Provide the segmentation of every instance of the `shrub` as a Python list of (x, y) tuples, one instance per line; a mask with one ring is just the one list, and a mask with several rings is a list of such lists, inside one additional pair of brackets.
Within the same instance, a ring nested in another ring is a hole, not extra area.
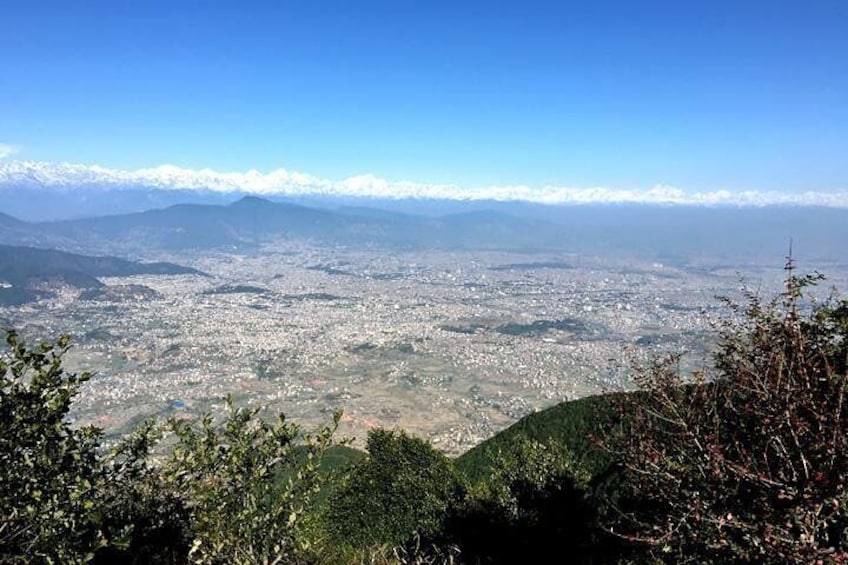
[(108, 543), (103, 530), (100, 509), (102, 504), (101, 487), (106, 479), (97, 450), (101, 433), (94, 427), (72, 427), (66, 419), (73, 398), (90, 375), (69, 373), (62, 368), (61, 359), (69, 348), (69, 336), (62, 336), (56, 344), (44, 343), (30, 349), (13, 330), (6, 331), (7, 350), (0, 355), (0, 561), (74, 563), (89, 561), (96, 551)]
[(805, 308), (801, 290), (821, 277), (794, 277), (790, 260), (786, 292), (767, 303), (751, 293), (746, 307), (731, 305), (736, 315), (720, 324), (713, 369), (684, 379), (673, 356), (638, 369), (635, 380), (644, 392), (620, 404), (619, 430), (608, 437), (608, 445), (618, 457), (623, 469), (622, 498), (608, 514), (606, 523), (613, 532), (647, 546), (656, 558), (672, 562), (845, 562), (848, 558), (848, 450), (846, 438), (846, 360), (848, 356), (848, 303), (832, 299), (816, 307)]
[(499, 452), (492, 462), (491, 473), (487, 480), (477, 485), (454, 514), (446, 533), (459, 547), (464, 560), (475, 563), (491, 563), (546, 562), (553, 556), (567, 552), (569, 563), (589, 562), (595, 551), (595, 515), (588, 487), (589, 475), (575, 463), (569, 451), (554, 443), (548, 445), (518, 437)]
[(162, 469), (165, 484), (183, 501), (188, 509), (191, 539), (189, 560), (195, 563), (287, 563), (309, 562), (316, 547), (313, 519), (316, 501), (325, 475), (319, 469), (321, 457), (331, 444), (341, 413), (336, 414), (333, 423), (314, 434), (303, 435), (297, 426), (288, 422), (282, 414), (273, 424), (258, 417), (258, 410), (239, 408), (228, 398), (226, 420), (219, 426), (208, 414), (196, 425), (180, 420), (170, 420), (169, 427), (176, 435), (176, 443)]
[(163, 426), (155, 421), (147, 421), (121, 440), (109, 454), (106, 466), (110, 479), (102, 485), (102, 497), (105, 501), (102, 511), (105, 532), (124, 532), (122, 543), (113, 543), (97, 552), (93, 563), (106, 565), (114, 563), (155, 564), (182, 564), (188, 562), (190, 517), (186, 502), (165, 479), (158, 466), (152, 462), (151, 453), (162, 436)]
[(332, 496), (329, 505), (328, 526), (336, 542), (360, 548), (379, 545), (399, 546), (416, 536), (426, 537), (441, 530), (450, 507), (462, 497), (463, 486), (450, 460), (422, 439), (412, 437), (403, 432), (378, 429), (369, 432), (367, 443), (367, 456), (353, 468), (347, 479)]
[[(228, 399), (227, 418), (219, 425), (208, 415), (197, 424), (172, 419), (166, 424), (147, 422), (108, 451), (102, 447), (100, 430), (87, 426), (75, 427), (67, 418), (72, 401), (90, 375), (70, 373), (62, 369), (62, 358), (69, 348), (69, 338), (63, 335), (57, 343), (28, 347), (14, 331), (7, 331), (7, 350), (0, 355), (0, 562), (7, 563), (186, 563), (295, 563), (309, 559), (317, 536), (313, 533), (314, 499), (324, 479), (318, 464), (330, 444), (340, 416), (315, 434), (304, 434), (281, 415), (273, 425), (258, 417), (257, 411), (238, 408)], [(156, 464), (150, 454), (166, 432), (173, 435), (161, 447)]]

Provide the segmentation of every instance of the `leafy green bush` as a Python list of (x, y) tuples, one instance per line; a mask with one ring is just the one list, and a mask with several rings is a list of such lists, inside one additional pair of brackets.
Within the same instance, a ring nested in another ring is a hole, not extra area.
[(331, 444), (341, 413), (336, 414), (333, 423), (314, 434), (303, 435), (297, 426), (288, 422), (282, 414), (273, 425), (258, 417), (258, 410), (237, 408), (229, 397), (227, 419), (219, 426), (208, 414), (196, 425), (180, 420), (169, 420), (169, 429), (175, 433), (176, 443), (162, 469), (165, 482), (185, 503), (189, 512), (191, 544), (188, 556), (193, 563), (289, 563), (308, 562), (316, 549), (315, 525), (312, 519), (315, 501), (325, 476), (319, 469), (321, 457)]
[[(322, 456), (332, 443), (339, 416), (315, 434), (304, 434), (281, 415), (273, 425), (258, 417), (257, 411), (238, 408), (229, 399), (226, 419), (219, 425), (208, 415), (197, 424), (176, 420), (146, 423), (109, 451), (100, 446), (101, 434), (95, 427), (74, 427), (67, 418), (73, 398), (90, 375), (69, 373), (62, 368), (62, 358), (69, 348), (69, 337), (30, 349), (13, 330), (6, 333), (8, 350), (0, 354), (0, 563), (187, 563), (295, 563), (313, 560), (316, 543), (314, 500), (327, 473), (319, 471)], [(156, 463), (151, 455), (156, 448)]]
[(108, 565), (114, 563), (153, 564), (186, 564), (189, 547), (190, 514), (186, 501), (165, 479), (158, 466), (152, 462), (151, 453), (161, 438), (164, 430), (162, 425), (153, 421), (147, 421), (126, 437), (110, 452), (108, 462), (109, 479), (101, 486), (104, 503), (102, 511), (105, 532), (122, 531), (126, 534), (120, 543), (111, 543), (97, 552), (94, 559), (95, 564)]
[(596, 551), (595, 515), (589, 490), (589, 474), (582, 470), (568, 450), (555, 443), (547, 445), (517, 436), (494, 456), (487, 479), (475, 486), (468, 497), (454, 512), (445, 533), (460, 549), (463, 559), (470, 563), (490, 563), (544, 562), (567, 551), (568, 563), (590, 562)]
[(92, 427), (73, 428), (66, 419), (72, 400), (89, 375), (64, 372), (61, 361), (69, 346), (69, 336), (62, 336), (56, 344), (43, 343), (30, 349), (13, 330), (6, 333), (7, 350), (0, 355), (0, 561), (21, 562), (80, 563), (91, 559), (96, 551), (108, 544), (101, 521), (102, 486), (107, 479), (97, 450), (100, 437), (99, 430)]
[(367, 456), (353, 468), (347, 479), (331, 497), (328, 512), (328, 526), (336, 543), (360, 548), (383, 545), (396, 546), (408, 541), (416, 535), (425, 537), (441, 530), (449, 509), (462, 497), (463, 485), (450, 460), (423, 440), (410, 436), (403, 432), (378, 429), (369, 432), (367, 443)]

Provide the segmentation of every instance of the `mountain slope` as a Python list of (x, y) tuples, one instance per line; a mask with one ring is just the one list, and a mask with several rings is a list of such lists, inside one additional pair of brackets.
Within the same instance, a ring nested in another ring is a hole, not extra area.
[(191, 274), (203, 274), (194, 269), (170, 263), (144, 263), (129, 261), (113, 257), (92, 257), (54, 250), (28, 247), (0, 245), (0, 282), (2, 286), (0, 294), (0, 303), (9, 305), (18, 304), (35, 299), (39, 295), (35, 288), (44, 283), (59, 282), (78, 288), (97, 288), (104, 285), (97, 277), (112, 276), (127, 276), (143, 274), (162, 275)]
[(48, 245), (54, 241), (71, 242), (85, 249), (131, 250), (162, 249), (252, 248), (270, 239), (280, 238), (306, 240), (329, 244), (379, 246), (393, 248), (504, 248), (546, 247), (558, 240), (563, 228), (552, 223), (538, 220), (529, 221), (502, 213), (482, 212), (437, 218), (381, 212), (370, 209), (329, 210), (247, 196), (228, 205), (184, 204), (136, 213), (37, 224)]
[(134, 213), (31, 224), (0, 214), (0, 241), (9, 244), (55, 248), (90, 253), (142, 255), (149, 250), (194, 250), (199, 249), (252, 250), (273, 239), (307, 240), (319, 244), (404, 249), (450, 249), (532, 251), (541, 250), (584, 254), (648, 258), (679, 267), (716, 259), (732, 264), (736, 261), (782, 260), (792, 240), (797, 257), (819, 264), (841, 260), (848, 237), (848, 209), (803, 206), (725, 207), (639, 205), (635, 204), (562, 206), (506, 202), (451, 203), (440, 209), (441, 215), (427, 214), (436, 204), (432, 202), (369, 200), (356, 207), (354, 200), (337, 209), (246, 196), (230, 204), (205, 203), (181, 204)]
[(554, 443), (567, 449), (590, 474), (594, 475), (604, 468), (606, 461), (606, 454), (593, 441), (600, 436), (603, 426), (611, 419), (610, 395), (598, 395), (571, 401), (567, 401), (527, 416), (489, 439), (474, 447), (456, 459), (456, 467), (473, 483), (487, 478), (496, 462), (499, 451), (507, 451), (508, 446), (517, 440), (534, 440), (547, 445)]
[(110, 241), (128, 248), (142, 247), (170, 249), (190, 249), (255, 245), (270, 235), (301, 237), (332, 235), (339, 226), (345, 223), (343, 218), (333, 213), (291, 204), (272, 202), (254, 197), (245, 197), (229, 205), (179, 204), (167, 208), (129, 214), (99, 217), (42, 224), (48, 232), (77, 241)]
[(8, 228), (19, 229), (24, 227), (26, 223), (14, 217), (4, 213), (0, 213), (0, 228)]

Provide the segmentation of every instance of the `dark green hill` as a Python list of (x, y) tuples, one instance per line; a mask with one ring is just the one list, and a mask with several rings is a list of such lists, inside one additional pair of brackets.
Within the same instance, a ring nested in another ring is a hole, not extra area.
[(78, 297), (81, 300), (108, 302), (143, 301), (158, 300), (164, 299), (164, 295), (150, 288), (143, 285), (133, 284), (127, 285), (113, 285), (96, 288), (85, 289)]
[(226, 284), (201, 292), (205, 295), (228, 294), (267, 294), (268, 289), (261, 287), (251, 285), (237, 284)]
[(327, 450), (324, 454), (321, 463), (321, 469), (328, 472), (337, 471), (342, 471), (352, 465), (359, 462), (365, 456), (364, 452), (346, 445), (334, 445)]
[(127, 276), (144, 274), (161, 275), (192, 274), (203, 274), (191, 268), (165, 262), (145, 263), (130, 261), (113, 257), (92, 257), (54, 250), (28, 247), (0, 245), (0, 283), (3, 283), (3, 291), (0, 295), (0, 303), (11, 305), (34, 299), (37, 295), (30, 292), (41, 283), (61, 282), (82, 289), (98, 288), (104, 286), (97, 277), (112, 276)]
[(90, 277), (113, 276), (127, 276), (143, 274), (166, 275), (189, 274), (203, 274), (196, 270), (171, 263), (161, 262), (144, 263), (104, 256), (96, 257), (74, 254), (56, 250), (27, 247), (0, 245), (0, 278), (12, 285), (23, 284), (34, 278), (48, 278), (72, 274), (77, 275), (82, 274)]
[(598, 395), (571, 401), (567, 401), (527, 416), (508, 428), (482, 443), (474, 447), (456, 459), (456, 467), (473, 483), (483, 480), (488, 476), (499, 451), (507, 452), (509, 446), (521, 439), (534, 440), (544, 444), (555, 443), (568, 449), (579, 463), (592, 475), (602, 470), (606, 462), (605, 454), (596, 446), (593, 438), (599, 435), (603, 426), (608, 422), (611, 416), (610, 395)]
[(24, 288), (12, 286), (10, 287), (0, 287), (0, 306), (18, 306), (37, 299), (36, 293)]

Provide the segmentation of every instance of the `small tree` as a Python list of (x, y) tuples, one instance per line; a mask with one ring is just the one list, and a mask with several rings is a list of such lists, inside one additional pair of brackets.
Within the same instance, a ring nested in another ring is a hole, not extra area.
[(668, 561), (778, 563), (848, 562), (848, 441), (846, 437), (846, 360), (848, 356), (848, 302), (832, 300), (817, 308), (803, 308), (801, 290), (821, 277), (794, 277), (790, 260), (786, 292), (767, 304), (752, 294), (745, 308), (731, 305), (737, 315), (720, 325), (713, 369), (684, 379), (674, 357), (653, 363), (636, 371), (636, 381), (643, 393), (631, 395), (618, 405), (621, 411), (617, 430), (606, 441), (619, 459), (624, 477), (620, 498), (607, 516), (607, 526), (619, 535), (646, 545), (657, 557)]
[(338, 543), (345, 543), (359, 548), (384, 544), (394, 546), (407, 542), (415, 536), (425, 537), (440, 531), (450, 508), (461, 496), (463, 485), (450, 460), (424, 440), (410, 436), (403, 432), (378, 429), (369, 432), (367, 443), (368, 456), (353, 468), (346, 481), (331, 497), (329, 510), (328, 525)]
[(107, 544), (97, 507), (102, 503), (99, 490), (105, 479), (97, 448), (101, 432), (93, 427), (72, 427), (67, 419), (71, 402), (90, 375), (69, 373), (62, 368), (62, 358), (69, 348), (69, 336), (62, 336), (56, 344), (43, 343), (31, 349), (10, 329), (6, 334), (7, 350), (0, 354), (0, 561), (78, 563), (90, 560), (96, 551)]
[[(100, 430), (89, 426), (74, 427), (67, 418), (72, 401), (90, 375), (65, 372), (61, 360), (69, 348), (69, 336), (62, 336), (57, 343), (30, 348), (11, 330), (6, 335), (8, 350), (0, 353), (0, 562), (25, 563), (145, 562), (250, 563), (295, 563), (308, 556), (316, 537), (311, 532), (314, 500), (325, 475), (319, 471), (320, 458), (331, 443), (340, 415), (315, 434), (304, 434), (281, 415), (273, 425), (258, 417), (258, 411), (235, 407), (229, 398), (227, 420), (218, 425), (207, 415), (196, 425), (175, 419), (164, 425), (148, 421), (122, 440), (114, 450), (102, 449)], [(168, 430), (176, 436), (162, 446), (159, 463), (153, 464), (150, 454)]]
[(570, 563), (590, 563), (594, 552), (596, 518), (588, 492), (589, 475), (576, 464), (570, 452), (558, 443), (544, 444), (534, 440), (520, 437), (510, 443), (493, 459), (491, 475), (475, 487), (453, 515), (446, 532), (460, 548), (462, 556), (470, 563), (506, 564), (523, 562), (532, 563), (551, 561), (551, 556), (559, 555)]
[(176, 435), (176, 443), (162, 470), (165, 482), (184, 502), (189, 513), (191, 543), (188, 560), (197, 563), (270, 564), (306, 562), (316, 541), (311, 530), (315, 499), (321, 487), (324, 475), (319, 468), (320, 459), (330, 445), (340, 417), (337, 412), (332, 424), (313, 434), (304, 435), (297, 426), (288, 422), (282, 414), (273, 424), (258, 417), (258, 410), (236, 407), (229, 397), (227, 419), (219, 426), (208, 414), (196, 425), (180, 420), (170, 420), (169, 427)]
[(104, 458), (104, 468), (108, 478), (101, 487), (103, 526), (108, 537), (119, 540), (100, 550), (95, 556), (94, 563), (105, 565), (115, 563), (150, 563), (173, 564), (185, 563), (189, 548), (190, 515), (186, 502), (165, 478), (151, 456), (164, 431), (162, 423), (151, 420), (144, 423), (123, 438)]
[(0, 562), (40, 563), (74, 563), (164, 559), (179, 561), (185, 514), (181, 501), (168, 495), (156, 470), (149, 462), (149, 451), (159, 437), (158, 426), (148, 422), (126, 438), (113, 450), (102, 449), (100, 430), (90, 426), (75, 427), (68, 419), (71, 404), (90, 373), (77, 374), (63, 370), (62, 359), (70, 347), (70, 339), (65, 334), (55, 344), (45, 343), (30, 348), (13, 330), (6, 331), (7, 350), (0, 354)]

